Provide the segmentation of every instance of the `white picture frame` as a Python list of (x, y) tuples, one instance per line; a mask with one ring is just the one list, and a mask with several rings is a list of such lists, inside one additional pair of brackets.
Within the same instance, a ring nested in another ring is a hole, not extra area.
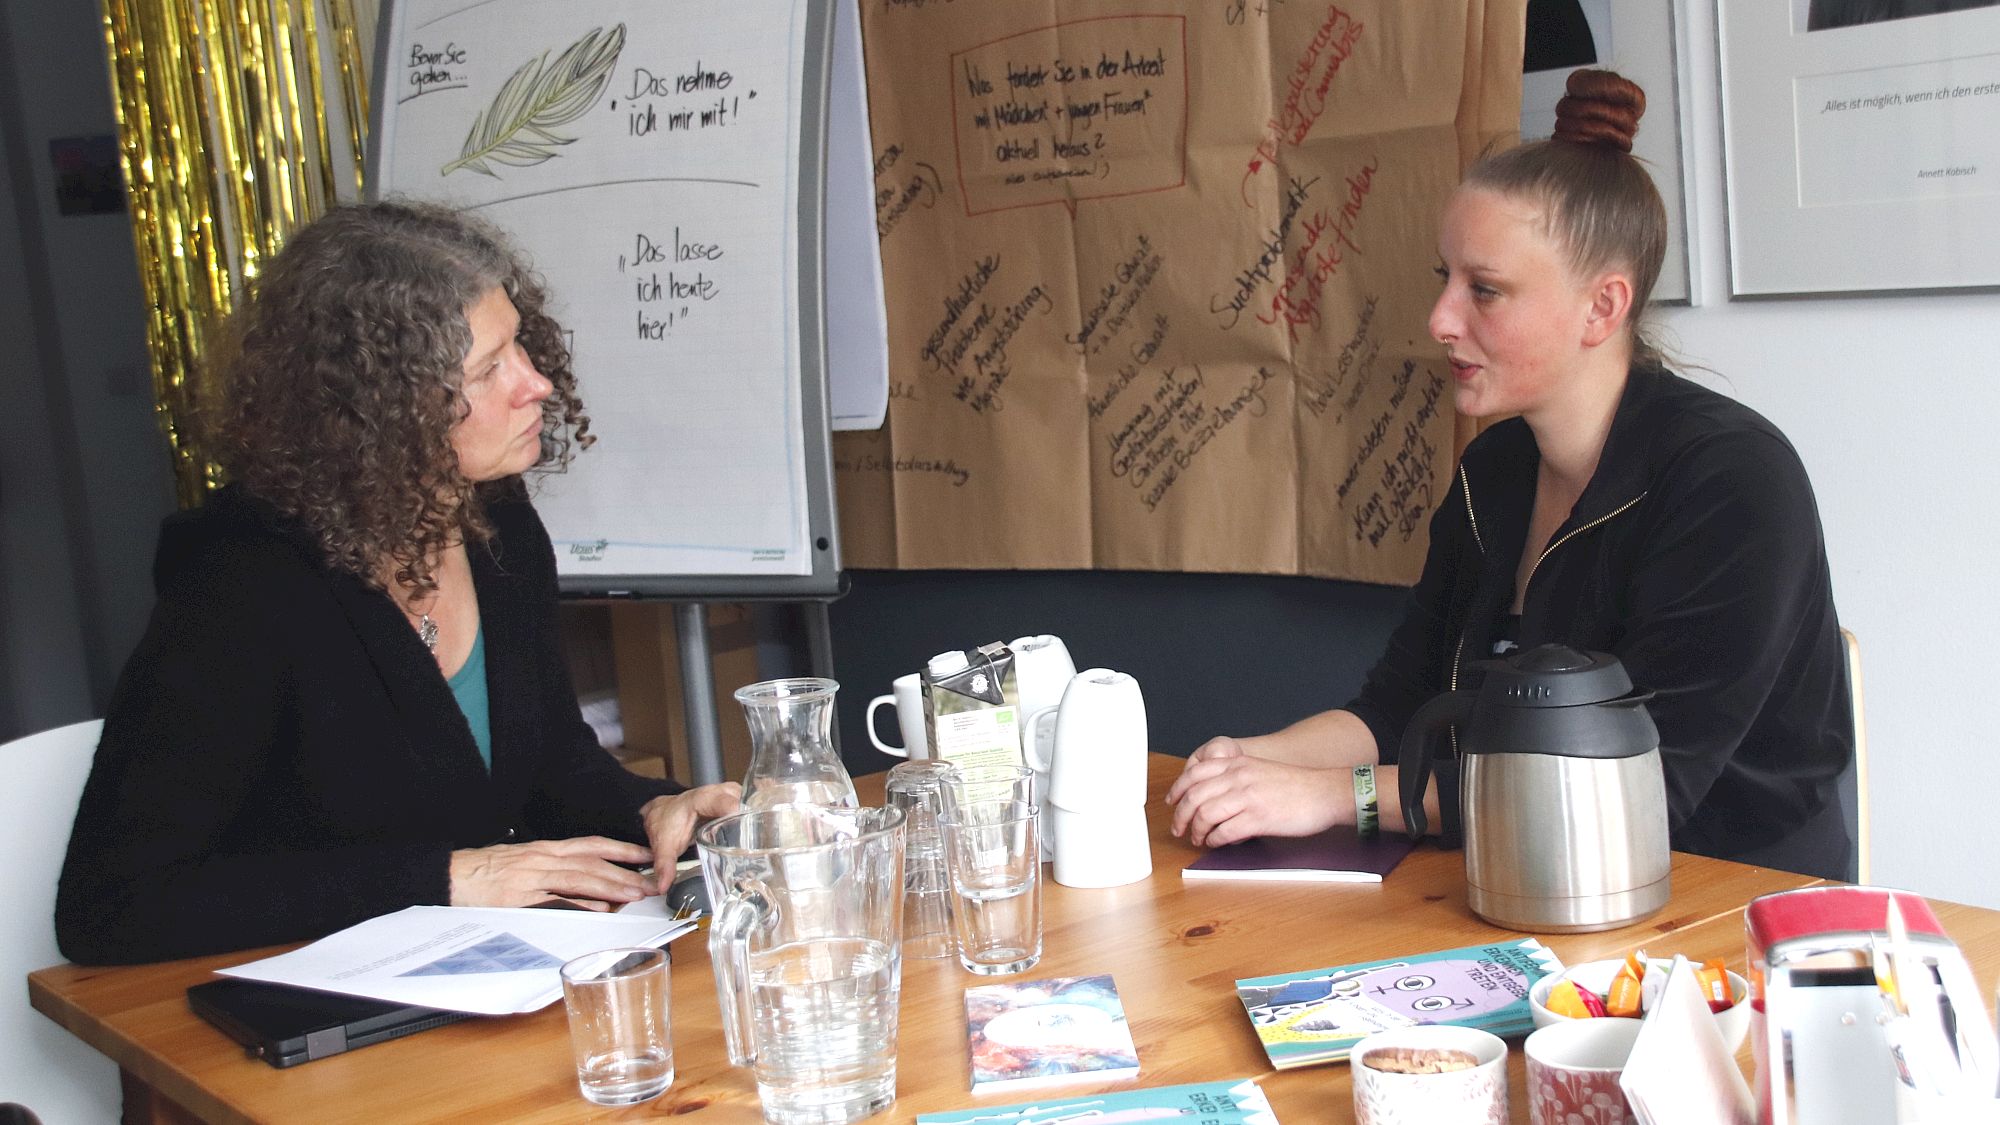
[[(1686, 155), (1693, 148), (1686, 133), (1692, 115), (1680, 60), (1685, 57), (1683, 0), (1571, 0), (1582, 11), (1596, 42), (1597, 61), (1588, 65), (1618, 71), (1647, 91), (1648, 106), (1634, 143), (1634, 152), (1652, 172), (1668, 215), (1668, 246), (1653, 296), (1656, 301), (1698, 303), (1697, 243), (1689, 234), (1696, 228), (1693, 185)], [(1525, 141), (1547, 138), (1553, 129), (1555, 110), (1572, 65), (1523, 74), (1521, 135)]]
[[(1866, 23), (1809, 30), (1816, 2), (1823, 22), (1835, 4), (1861, 11), (1861, 0), (1717, 0), (1731, 291), (1734, 296), (1904, 291), (2000, 285), (2000, 25), (2000, 0), (1866, 0)], [(1913, 8), (1931, 9), (1936, 14), (1890, 15)]]

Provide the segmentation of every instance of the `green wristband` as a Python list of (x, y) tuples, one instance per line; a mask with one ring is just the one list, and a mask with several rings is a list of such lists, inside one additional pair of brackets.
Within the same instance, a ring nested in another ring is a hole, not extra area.
[(1366, 839), (1376, 835), (1379, 828), (1377, 793), (1373, 765), (1361, 765), (1353, 769), (1353, 783), (1356, 812), (1356, 826), (1359, 837)]

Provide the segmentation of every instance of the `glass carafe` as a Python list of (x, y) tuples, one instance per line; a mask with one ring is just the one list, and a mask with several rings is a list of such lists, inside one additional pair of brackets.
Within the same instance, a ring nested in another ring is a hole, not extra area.
[(800, 804), (854, 808), (858, 803), (852, 781), (834, 748), (831, 733), (836, 682), (830, 679), (802, 677), (764, 681), (739, 688), (733, 695), (743, 707), (752, 742), (751, 760), (742, 784), (742, 803), (749, 810)]

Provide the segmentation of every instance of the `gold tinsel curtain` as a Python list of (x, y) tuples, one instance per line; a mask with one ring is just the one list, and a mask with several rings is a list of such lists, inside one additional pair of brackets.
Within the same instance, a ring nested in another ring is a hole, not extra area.
[(237, 293), (292, 231), (330, 206), (359, 195), (368, 115), (367, 48), (374, 41), (375, 0), (102, 0), (130, 211), (146, 295), (156, 406), (172, 450), (180, 502), (192, 506), (217, 482), (217, 468), (187, 424), (198, 396), (206, 334), (230, 312)]

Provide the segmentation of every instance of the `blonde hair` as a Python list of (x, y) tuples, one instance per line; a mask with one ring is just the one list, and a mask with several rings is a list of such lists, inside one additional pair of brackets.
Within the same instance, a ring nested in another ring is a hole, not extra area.
[(1573, 275), (1585, 278), (1611, 268), (1628, 271), (1633, 288), (1633, 309), (1630, 320), (1635, 360), (1658, 363), (1662, 355), (1641, 322), (1665, 256), (1667, 234), (1665, 206), (1648, 172), (1629, 152), (1646, 104), (1643, 91), (1628, 79), (1605, 70), (1579, 70), (1569, 75), (1568, 94), (1558, 103), (1556, 136), (1484, 157), (1468, 171), (1463, 184), (1534, 203), (1543, 211), (1545, 233), (1563, 249)]

